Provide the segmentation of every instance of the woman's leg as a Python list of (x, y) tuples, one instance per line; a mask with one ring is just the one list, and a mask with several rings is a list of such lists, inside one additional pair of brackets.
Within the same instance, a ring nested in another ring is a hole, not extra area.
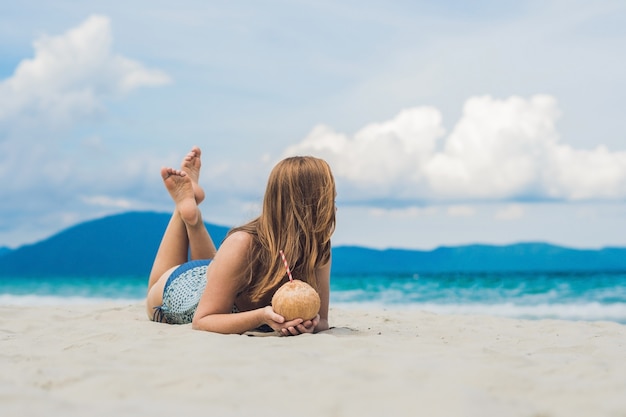
[(187, 233), (187, 229), (184, 218), (188, 221), (197, 221), (199, 211), (196, 205), (190, 180), (183, 171), (179, 171), (172, 168), (162, 168), (161, 173), (165, 185), (177, 205), (162, 238), (153, 263), (149, 278), (146, 305), (148, 317), (153, 318), (154, 308), (162, 305), (164, 287), (171, 272), (179, 265), (188, 261), (189, 239)]
[(155, 257), (149, 277), (148, 292), (165, 273), (174, 267), (184, 263), (188, 260), (188, 251), (189, 245), (186, 227), (180, 216), (179, 211), (175, 209), (164, 233)]
[[(192, 259), (201, 259), (198, 257), (212, 258), (216, 249), (207, 231), (202, 233), (201, 229), (205, 229), (203, 224), (197, 224), (200, 219), (200, 213), (198, 206), (204, 198), (204, 192), (198, 183), (201, 164), (201, 150), (197, 147), (193, 147), (191, 151), (183, 158), (180, 171), (170, 168), (162, 168), (161, 173), (164, 184), (175, 203), (176, 207), (164, 234), (155, 258), (149, 279), (148, 292), (159, 278), (168, 270), (187, 261), (191, 246), (191, 253)], [(188, 233), (188, 227), (193, 238), (191, 243)]]
[[(216, 248), (202, 220), (200, 210), (197, 210), (198, 217), (196, 223), (184, 221), (187, 231), (189, 246), (189, 255), (192, 260), (199, 259), (211, 259), (215, 256)], [(194, 196), (197, 206), (203, 201), (205, 196), (203, 189), (199, 185), (199, 177), (201, 165), (201, 151), (198, 147), (194, 146), (190, 152), (184, 158), (181, 165), (181, 170), (185, 172), (191, 181)], [(192, 216), (194, 221), (196, 219)]]
[(216, 251), (214, 244), (203, 223), (198, 205), (204, 198), (204, 193), (198, 183), (200, 164), (200, 150), (196, 146), (184, 159), (180, 170), (169, 168), (162, 168), (161, 173), (165, 186), (176, 204), (176, 208), (167, 227), (157, 252), (149, 278), (147, 302), (148, 314), (150, 318), (153, 308), (162, 304), (163, 289), (170, 274), (178, 265), (187, 262), (190, 253), (193, 259), (212, 259)]

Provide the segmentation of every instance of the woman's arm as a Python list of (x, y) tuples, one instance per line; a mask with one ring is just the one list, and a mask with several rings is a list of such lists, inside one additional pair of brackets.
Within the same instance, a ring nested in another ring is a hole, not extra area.
[(237, 232), (225, 239), (207, 270), (207, 284), (197, 307), (192, 324), (193, 329), (222, 333), (241, 333), (259, 326), (263, 324), (264, 318), (261, 311), (251, 311), (239, 314), (231, 314), (237, 294), (244, 284), (245, 261), (251, 242), (251, 238), (246, 232)]
[(207, 284), (197, 307), (192, 324), (192, 329), (228, 334), (240, 334), (266, 324), (278, 331), (285, 326), (291, 327), (300, 325), (303, 320), (297, 319), (286, 323), (283, 317), (275, 313), (270, 306), (240, 313), (231, 314), (237, 295), (246, 284), (245, 278), (247, 257), (251, 242), (251, 236), (244, 232), (236, 232), (225, 239), (207, 270)]
[(316, 270), (316, 275), (318, 286), (318, 292), (320, 296), (320, 304), (319, 321), (315, 327), (314, 331), (317, 332), (329, 329), (329, 323), (328, 319), (329, 309), (330, 285), (330, 274), (332, 259), (331, 257), (328, 262), (328, 263)]
[(227, 313), (209, 314), (203, 317), (194, 316), (192, 327), (197, 330), (202, 330), (226, 334), (241, 334), (245, 332), (259, 327), (264, 324), (268, 324), (273, 330), (278, 331), (284, 326), (297, 326), (302, 323), (302, 319), (296, 319), (289, 322), (285, 322), (283, 317), (275, 313), (271, 307), (266, 307), (244, 312), (236, 313)]
[(320, 309), (317, 317), (311, 320), (305, 321), (298, 325), (293, 326), (289, 323), (283, 323), (280, 333), (285, 336), (293, 336), (305, 333), (315, 333), (329, 329), (328, 313), (329, 311), (330, 284), (330, 279), (331, 259), (329, 259), (328, 263), (320, 267), (315, 271), (318, 287), (318, 293), (320, 297)]

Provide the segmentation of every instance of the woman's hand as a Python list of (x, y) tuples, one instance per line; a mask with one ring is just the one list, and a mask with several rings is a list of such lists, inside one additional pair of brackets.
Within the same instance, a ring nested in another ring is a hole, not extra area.
[(279, 332), (283, 336), (295, 336), (300, 334), (309, 333), (313, 333), (319, 321), (319, 314), (316, 317), (310, 320), (302, 321), (302, 319), (297, 319), (293, 321), (300, 321), (300, 323), (294, 326), (288, 325), (290, 323), (284, 323), (282, 327)]
[(282, 336), (293, 336), (305, 333), (313, 333), (314, 330), (319, 321), (319, 315), (312, 319), (304, 321), (303, 319), (299, 318), (289, 321), (285, 321), (284, 317), (274, 312), (271, 306), (266, 306), (263, 311), (266, 324), (268, 325)]

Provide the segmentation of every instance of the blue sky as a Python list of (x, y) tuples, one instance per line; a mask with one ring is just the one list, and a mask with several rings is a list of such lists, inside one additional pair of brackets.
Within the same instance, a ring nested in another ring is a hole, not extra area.
[(626, 245), (626, 128), (623, 123), (626, 63), (626, 5), (620, 1), (573, 1), (439, 1), (325, 1), (209, 2), (121, 1), (58, 2), (28, 1), (0, 4), (0, 246), (16, 247), (37, 241), (78, 222), (130, 210), (171, 211), (172, 205), (159, 177), (160, 166), (176, 165), (193, 144), (203, 147), (202, 184), (209, 195), (203, 206), (204, 220), (225, 225), (237, 225), (257, 215), (267, 176), (274, 163), (290, 154), (310, 154), (323, 157), (331, 164), (338, 183), (338, 223), (334, 244), (355, 244), (375, 247), (432, 248), (443, 245), (540, 241), (585, 248)]

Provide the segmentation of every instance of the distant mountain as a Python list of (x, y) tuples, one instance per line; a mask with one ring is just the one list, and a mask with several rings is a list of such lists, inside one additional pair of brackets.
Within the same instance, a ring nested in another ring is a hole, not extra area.
[[(0, 276), (107, 276), (116, 275), (123, 276), (148, 275), (163, 233), (170, 219), (170, 214), (142, 212), (131, 212), (112, 216), (79, 224), (38, 243), (21, 247), (7, 253), (0, 257)], [(206, 224), (217, 246), (223, 239), (230, 228), (215, 225)]]
[(358, 247), (338, 247), (333, 250), (333, 262), (332, 269), (335, 274), (349, 273), (354, 274), (407, 274), (441, 272), (544, 271), (626, 271), (626, 248), (607, 248), (599, 250), (583, 250), (567, 248), (543, 243), (520, 243), (502, 246), (490, 245), (471, 245), (455, 247), (441, 247), (431, 251), (403, 250), (399, 249), (377, 250)]
[[(108, 217), (79, 224), (38, 243), (0, 252), (0, 276), (147, 276), (164, 231), (170, 218), (169, 214), (142, 212), (133, 212)], [(332, 274), (413, 274), (434, 272), (519, 271), (587, 271), (591, 270), (626, 271), (626, 248), (609, 248), (598, 250), (580, 250), (540, 243), (520, 243), (506, 246), (484, 245), (471, 245), (455, 247), (442, 247), (429, 251), (393, 249), (381, 250), (350, 246), (340, 246), (333, 248)], [(206, 224), (217, 246), (224, 239), (229, 227)]]
[(0, 257), (7, 253), (8, 253), (12, 250), (10, 248), (6, 247), (0, 247)]

